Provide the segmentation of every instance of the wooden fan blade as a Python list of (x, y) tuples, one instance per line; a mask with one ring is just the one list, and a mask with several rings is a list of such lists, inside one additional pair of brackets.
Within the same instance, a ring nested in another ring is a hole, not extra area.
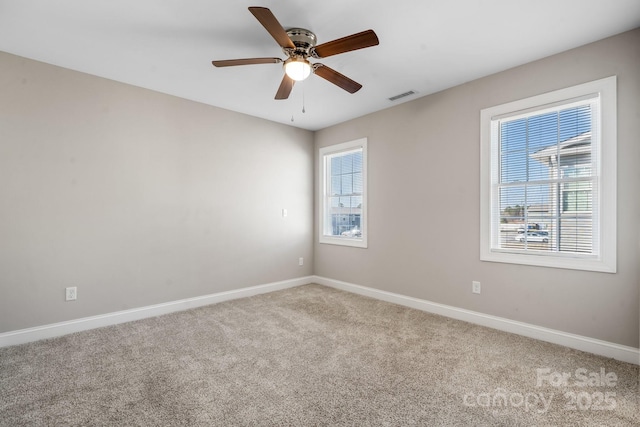
[(281, 47), (295, 49), (295, 46), (280, 23), (269, 9), (264, 7), (249, 7), (249, 10), (264, 27)]
[(314, 66), (314, 74), (315, 74), (336, 85), (348, 92), (353, 94), (363, 87), (362, 85), (352, 80), (338, 72), (322, 64), (316, 63)]
[(289, 75), (284, 74), (282, 81), (276, 94), (275, 99), (278, 100), (287, 99), (293, 88), (295, 81), (288, 76)]
[(245, 59), (217, 60), (212, 61), (212, 64), (217, 67), (237, 66), (242, 65), (262, 64), (273, 63), (279, 63), (284, 62), (279, 58), (249, 58)]
[(321, 58), (325, 58), (329, 56), (378, 45), (379, 41), (377, 36), (373, 30), (367, 30), (362, 32), (321, 44), (312, 49), (316, 57)]

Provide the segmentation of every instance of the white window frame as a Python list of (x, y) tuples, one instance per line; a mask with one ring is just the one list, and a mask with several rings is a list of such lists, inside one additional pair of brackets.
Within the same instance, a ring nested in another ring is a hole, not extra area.
[[(362, 248), (368, 248), (368, 238), (367, 225), (368, 221), (367, 208), (367, 192), (368, 187), (367, 182), (367, 138), (362, 138), (356, 140), (320, 148), (319, 153), (318, 173), (319, 191), (319, 209), (318, 213), (319, 233), (319, 243), (339, 245)], [(327, 173), (328, 167), (328, 160), (331, 156), (362, 149), (362, 178), (363, 182), (362, 203), (360, 223), (361, 237), (354, 237), (338, 236), (327, 234), (327, 230), (331, 229), (331, 224), (327, 222), (328, 215), (327, 211), (329, 207), (327, 202), (328, 198), (327, 190), (330, 185), (328, 181), (330, 178)]]
[[(480, 219), (480, 260), (487, 261), (613, 273), (617, 271), (616, 251), (617, 237), (616, 214), (617, 162), (616, 75), (606, 78), (481, 110)], [(497, 238), (499, 231), (491, 228), (500, 221), (493, 221), (492, 214), (499, 215), (494, 207), (499, 202), (495, 191), (499, 166), (492, 155), (499, 147), (498, 137), (492, 134), (492, 122), (502, 117), (543, 110), (551, 105), (596, 94), (600, 97), (600, 121), (591, 131), (598, 132), (599, 140), (596, 156), (599, 160), (596, 174), (599, 201), (594, 209), (599, 220), (599, 229), (594, 238), (594, 245), (599, 245), (594, 255), (571, 254), (537, 251), (541, 253), (503, 250), (497, 247)]]

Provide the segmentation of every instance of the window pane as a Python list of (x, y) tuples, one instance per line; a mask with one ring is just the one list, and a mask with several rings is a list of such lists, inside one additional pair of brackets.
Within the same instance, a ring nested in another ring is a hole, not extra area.
[(329, 190), (329, 194), (334, 195), (340, 195), (341, 193), (341, 176), (339, 175), (337, 176), (332, 176), (331, 179), (331, 189)]
[(575, 215), (563, 216), (559, 223), (560, 242), (559, 249), (563, 252), (567, 252), (588, 253), (592, 252), (592, 241), (591, 237), (592, 229), (592, 220), (590, 216)]
[(334, 156), (330, 158), (330, 172), (332, 176), (339, 175), (342, 173), (342, 161), (340, 157), (338, 156)]
[(353, 192), (353, 175), (351, 174), (343, 174), (341, 178), (342, 182), (341, 183), (341, 194), (352, 194)]
[(362, 194), (363, 192), (363, 187), (362, 174), (363, 173), (359, 172), (353, 174), (353, 193), (356, 194)]
[(529, 215), (535, 213), (539, 214), (542, 213), (549, 213), (551, 206), (550, 204), (551, 200), (550, 188), (552, 190), (554, 186), (542, 185), (530, 185), (526, 187), (526, 196), (527, 212)]
[(501, 182), (505, 183), (516, 182), (525, 182), (527, 177), (526, 173), (527, 153), (525, 150), (518, 150), (516, 151), (502, 152), (501, 163)]
[(340, 197), (339, 207), (342, 208), (346, 208), (342, 211), (349, 213), (350, 203), (351, 198), (349, 197)]
[(353, 196), (355, 197), (351, 197), (351, 202), (352, 212), (355, 212), (359, 214), (362, 208), (363, 199), (362, 196)]
[(591, 139), (589, 134), (570, 139), (559, 151), (560, 155), (560, 168), (567, 177), (590, 176), (591, 172)]
[(589, 180), (588, 182), (579, 181), (577, 182), (564, 183), (561, 190), (562, 194), (562, 210), (563, 214), (583, 212), (581, 213), (591, 213), (592, 207), (592, 184)]
[(362, 162), (362, 153), (363, 152), (359, 151), (355, 153), (353, 153), (353, 172), (362, 172), (363, 163)]
[(526, 119), (519, 119), (502, 123), (501, 130), (501, 148), (503, 151), (520, 150), (525, 149), (526, 139)]
[(527, 145), (530, 152), (535, 152), (548, 147), (552, 145), (557, 144), (559, 136), (558, 135), (558, 116), (557, 111), (545, 114), (533, 116), (528, 119), (528, 141)]
[(341, 171), (342, 174), (346, 174), (354, 172), (353, 171), (353, 159), (354, 153), (350, 153), (340, 156), (342, 168)]
[(559, 132), (560, 136), (560, 140), (568, 140), (591, 130), (591, 105), (584, 105), (577, 107), (563, 110), (559, 112), (559, 121), (560, 127)]
[(500, 188), (500, 212), (501, 216), (507, 219), (507, 222), (512, 222), (523, 219), (525, 215), (524, 207), (525, 203), (525, 186), (516, 186), (512, 187)]

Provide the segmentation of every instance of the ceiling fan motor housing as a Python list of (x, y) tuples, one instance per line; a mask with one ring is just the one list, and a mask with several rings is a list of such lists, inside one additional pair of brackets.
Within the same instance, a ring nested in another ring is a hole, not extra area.
[(316, 45), (317, 41), (316, 35), (312, 32), (306, 29), (298, 28), (292, 28), (286, 31), (287, 34), (295, 46), (295, 50), (285, 48), (284, 50), (287, 55), (307, 58), (310, 54), (310, 49)]

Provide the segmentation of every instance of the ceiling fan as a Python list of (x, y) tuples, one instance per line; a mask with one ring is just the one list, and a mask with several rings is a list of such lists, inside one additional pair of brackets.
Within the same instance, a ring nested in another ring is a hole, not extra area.
[(288, 58), (284, 60), (277, 58), (256, 58), (221, 60), (215, 60), (211, 63), (217, 67), (274, 63), (283, 63), (285, 71), (282, 81), (274, 99), (287, 99), (296, 81), (304, 80), (312, 73), (321, 77), (350, 93), (356, 93), (362, 85), (323, 64), (309, 62), (308, 58), (324, 58), (334, 55), (377, 45), (380, 43), (374, 30), (368, 30), (328, 42), (316, 46), (317, 39), (315, 34), (307, 29), (299, 28), (284, 29), (270, 10), (263, 7), (249, 7), (249, 10), (264, 27), (280, 46)]

